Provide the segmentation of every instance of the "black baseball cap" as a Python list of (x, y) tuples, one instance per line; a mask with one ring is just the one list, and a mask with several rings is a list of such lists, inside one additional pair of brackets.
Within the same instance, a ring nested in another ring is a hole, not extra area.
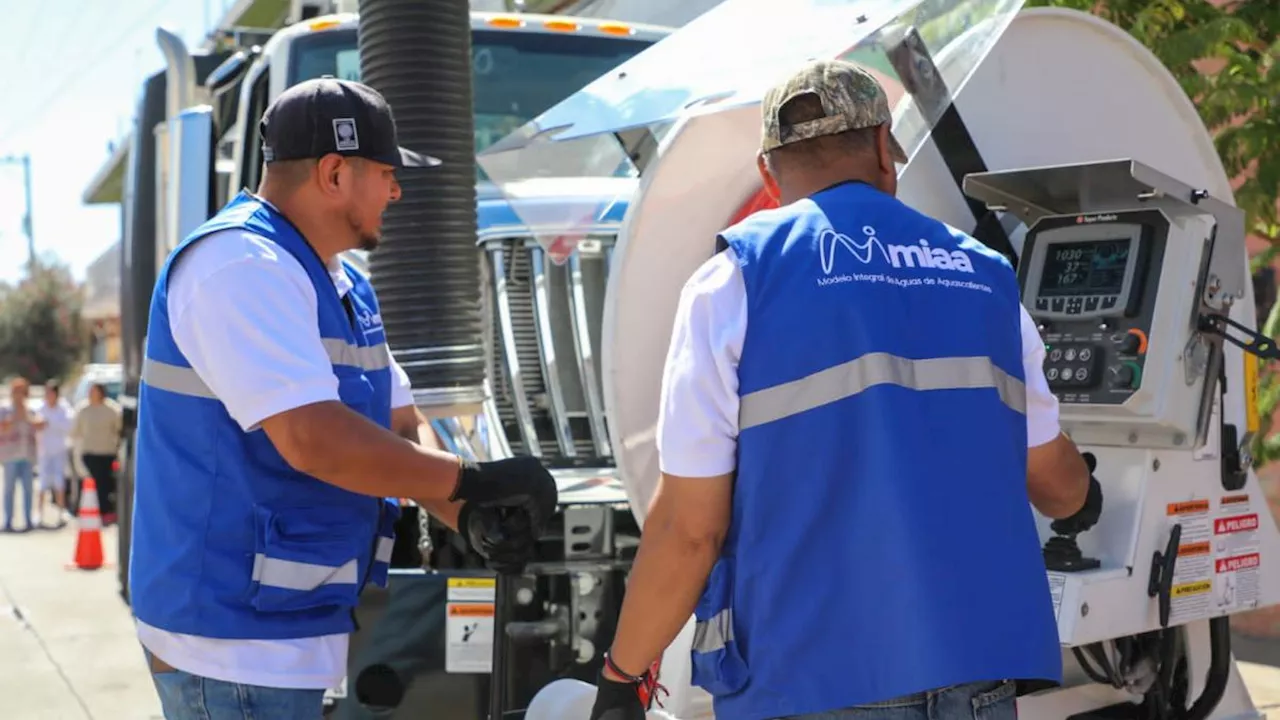
[(393, 112), (383, 96), (372, 88), (361, 83), (325, 76), (297, 84), (283, 91), (266, 110), (260, 122), (264, 161), (268, 163), (291, 160), (319, 158), (330, 153), (351, 157), (359, 157), (397, 167), (433, 167), (442, 164), (439, 159), (417, 153), (399, 146)]

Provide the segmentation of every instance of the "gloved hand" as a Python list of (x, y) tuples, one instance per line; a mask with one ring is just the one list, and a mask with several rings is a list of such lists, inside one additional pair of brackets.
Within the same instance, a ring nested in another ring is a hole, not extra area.
[(618, 682), (605, 677), (602, 671), (597, 683), (597, 696), (590, 715), (590, 720), (645, 720), (646, 711), (641, 701), (637, 685), (627, 682)]
[(520, 508), (488, 507), (473, 503), (465, 503), (459, 513), (458, 527), (469, 548), (483, 557), (490, 569), (502, 574), (518, 574), (535, 557), (537, 539), (527, 514)]
[[(487, 462), (464, 461), (457, 485), (449, 500), (487, 508), (497, 507), (522, 510), (534, 535), (540, 534), (556, 509), (558, 497), (555, 480), (538, 459), (530, 456), (518, 456), (511, 458)], [(503, 522), (510, 522), (515, 515), (503, 514)]]
[(1096, 466), (1096, 460), (1091, 453), (1084, 453), (1083, 456), (1090, 472), (1089, 487), (1085, 502), (1081, 509), (1071, 516), (1053, 521), (1050, 525), (1051, 530), (1058, 535), (1075, 535), (1090, 529), (1099, 521), (1103, 503), (1102, 490), (1100, 484), (1092, 474)]

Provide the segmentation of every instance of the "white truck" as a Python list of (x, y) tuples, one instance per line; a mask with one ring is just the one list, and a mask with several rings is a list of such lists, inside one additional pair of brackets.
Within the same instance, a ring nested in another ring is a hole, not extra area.
[[(125, 238), (122, 296), (126, 423), (121, 490), (122, 508), (132, 501), (134, 416), (149, 302), (157, 270), (178, 242), (242, 188), (256, 188), (262, 168), (258, 121), (269, 102), (288, 86), (323, 75), (361, 80), (360, 21), (353, 12), (314, 15), (271, 34), (265, 42), (212, 55), (193, 55), (171, 31), (156, 32), (168, 66), (146, 83), (139, 105), (125, 190)], [(611, 457), (596, 450), (605, 443), (598, 377), (583, 375), (585, 382), (540, 375), (539, 346), (530, 344), (535, 313), (546, 313), (531, 287), (509, 273), (530, 273), (537, 244), (522, 235), (512, 203), (481, 174), (474, 178), (478, 235), (468, 241), (475, 256), (475, 288), (489, 314), (485, 330), (494, 338), (519, 336), (518, 344), (488, 359), (495, 387), (466, 417), (444, 416), (432, 421), (441, 445), (463, 452), (525, 452), (542, 455), (568, 485), (612, 473)], [(425, 707), (442, 720), (476, 718), (484, 713), (490, 644), (471, 642), (480, 652), (452, 644), (448, 653), (441, 652), (456, 622), (443, 618), (450, 579), (422, 565), (472, 566), (461, 574), (492, 592), (493, 581), (438, 528), (420, 528), (412, 511), (402, 523), (391, 588), (386, 592), (370, 590), (357, 614), (361, 629), (352, 645), (352, 678), (331, 693), (337, 717), (364, 717), (376, 706), (396, 713), (379, 717), (418, 717)], [(474, 151), (480, 151), (593, 80), (668, 35), (668, 28), (562, 16), (474, 12), (470, 13)], [(572, 422), (601, 431), (595, 443), (588, 437), (564, 453), (547, 429), (545, 386), (574, 388), (574, 405), (584, 408)], [(564, 330), (563, 340), (599, 344), (598, 315), (571, 314), (562, 309), (576, 287), (582, 309), (583, 277), (557, 265), (556, 313), (538, 317)], [(533, 201), (545, 207), (567, 193), (575, 197), (594, 192), (610, 196), (633, 180), (620, 177), (583, 184), (571, 178), (547, 178), (533, 191)], [(620, 483), (589, 483), (577, 495), (626, 509)], [(574, 676), (595, 672), (589, 660), (557, 654), (546, 662), (547, 670), (559, 674), (567, 663)], [(588, 261), (596, 271), (587, 281), (593, 305), (603, 296), (603, 254)], [(122, 591), (127, 601), (128, 513), (122, 512), (120, 559)], [(543, 677), (515, 694), (526, 698), (550, 678)], [(364, 253), (352, 252), (349, 259), (367, 268)], [(519, 422), (537, 416), (538, 428)], [(411, 114), (397, 108), (397, 119)]]
[[(527, 718), (583, 718), (593, 689), (555, 678), (593, 679), (599, 652), (611, 637), (627, 569), (657, 474), (654, 426), (662, 363), (680, 285), (714, 250), (715, 232), (761, 203), (754, 166), (761, 90), (807, 57), (850, 57), (882, 75), (894, 105), (896, 134), (912, 158), (899, 175), (903, 201), (1019, 255), (1026, 302), (1060, 356), (1051, 355), (1064, 426), (1095, 459), (1106, 499), (1100, 525), (1076, 539), (1058, 536), (1039, 519), (1066, 673), (1060, 688), (1023, 688), (1018, 711), (1028, 717), (1259, 718), (1231, 658), (1228, 615), (1280, 602), (1280, 583), (1268, 569), (1280, 540), (1241, 442), (1258, 424), (1248, 405), (1257, 367), (1223, 333), (1226, 321), (1254, 326), (1240, 213), (1231, 206), (1231, 185), (1193, 106), (1154, 57), (1118, 28), (1084, 14), (1048, 8), (1022, 9), (1022, 0), (905, 0), (875, 4), (851, 0), (793, 0), (786, 15), (768, 12), (772, 0), (730, 0), (482, 151), (487, 180), (479, 209), (488, 388), (475, 415), (437, 418), (441, 441), (466, 453), (537, 453), (567, 482), (561, 489), (563, 511), (538, 563), (501, 581), (461, 560), (395, 571), (389, 592), (367, 592), (345, 686), (334, 693), (337, 718), (481, 718), (488, 708), (528, 708)], [(1091, 308), (1088, 291), (1078, 289), (1080, 312), (1056, 307), (1043, 282), (1053, 248), (1068, 240), (1093, 246), (1118, 238), (1129, 248), (1124, 280)], [(683, 720), (713, 718), (705, 695), (689, 685), (689, 648), (696, 630), (692, 619), (664, 656), (661, 680), (671, 693), (665, 708)], [(211, 120), (181, 108), (171, 116), (170, 143), (207, 158)], [(196, 200), (190, 223), (215, 204), (194, 191), (213, 170), (184, 161), (178, 173), (202, 171), (178, 196)], [(223, 155), (227, 172), (249, 177), (243, 148)], [(463, 310), (429, 322), (466, 324)], [(616, 170), (619, 160), (641, 171), (641, 180)], [(242, 91), (241, 106), (264, 106)], [(274, 85), (258, 78), (266, 98)]]

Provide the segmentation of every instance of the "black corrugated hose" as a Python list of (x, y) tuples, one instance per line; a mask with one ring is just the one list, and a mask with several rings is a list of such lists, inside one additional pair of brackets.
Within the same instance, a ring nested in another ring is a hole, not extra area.
[(480, 290), (480, 257), (476, 245), (476, 170), (472, 108), (470, 9), (467, 0), (359, 0), (359, 41), (362, 81), (384, 94), (396, 118), (401, 146), (442, 159), (442, 167), (400, 170), (403, 198), (389, 207), (384, 220), (383, 243), (370, 257), (370, 270), (393, 354), (407, 372), (420, 399), (422, 391), (469, 392), (477, 397), (485, 377)]

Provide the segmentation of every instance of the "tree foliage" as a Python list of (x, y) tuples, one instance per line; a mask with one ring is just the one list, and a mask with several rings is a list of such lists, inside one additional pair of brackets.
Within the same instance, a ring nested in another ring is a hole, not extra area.
[[(1280, 433), (1273, 432), (1274, 415), (1280, 402), (1280, 370), (1274, 362), (1261, 365), (1258, 392), (1259, 431), (1253, 442), (1251, 450), (1256, 468), (1280, 457)], [(1274, 338), (1280, 329), (1280, 302), (1273, 304), (1262, 325), (1261, 330), (1267, 337)], [(1274, 250), (1278, 246), (1273, 244), (1270, 249)]]
[(7, 377), (21, 375), (34, 384), (41, 384), (51, 379), (65, 378), (78, 366), (87, 347), (88, 333), (81, 316), (82, 292), (66, 266), (47, 259), (37, 261), (16, 287), (7, 288), (0, 300), (0, 376)]
[(1128, 31), (1160, 59), (1195, 103), (1206, 126), (1213, 132), (1218, 152), (1229, 177), (1245, 179), (1236, 191), (1236, 203), (1248, 214), (1252, 233), (1274, 242), (1280, 240), (1276, 201), (1280, 193), (1280, 26), (1280, 3), (1275, 0), (1236, 0), (1216, 4), (1200, 0), (1029, 0), (1028, 6), (1049, 5), (1091, 12)]
[[(1058, 6), (1089, 12), (1123, 28), (1152, 51), (1176, 78), (1187, 95), (1193, 100), (1206, 127), (1213, 133), (1215, 145), (1228, 176), (1238, 180), (1235, 203), (1247, 213), (1249, 232), (1271, 243), (1271, 248), (1254, 258), (1254, 271), (1280, 258), (1280, 220), (1277, 216), (1277, 199), (1280, 195), (1280, 0), (1228, 0), (1213, 3), (1202, 0), (1028, 0), (1028, 6)], [(1264, 363), (1260, 373), (1259, 396), (1260, 433), (1254, 438), (1252, 450), (1256, 467), (1280, 457), (1280, 434), (1272, 434), (1272, 417), (1280, 400), (1280, 370), (1275, 363)], [(1272, 339), (1280, 329), (1280, 305), (1271, 308), (1261, 329)]]

